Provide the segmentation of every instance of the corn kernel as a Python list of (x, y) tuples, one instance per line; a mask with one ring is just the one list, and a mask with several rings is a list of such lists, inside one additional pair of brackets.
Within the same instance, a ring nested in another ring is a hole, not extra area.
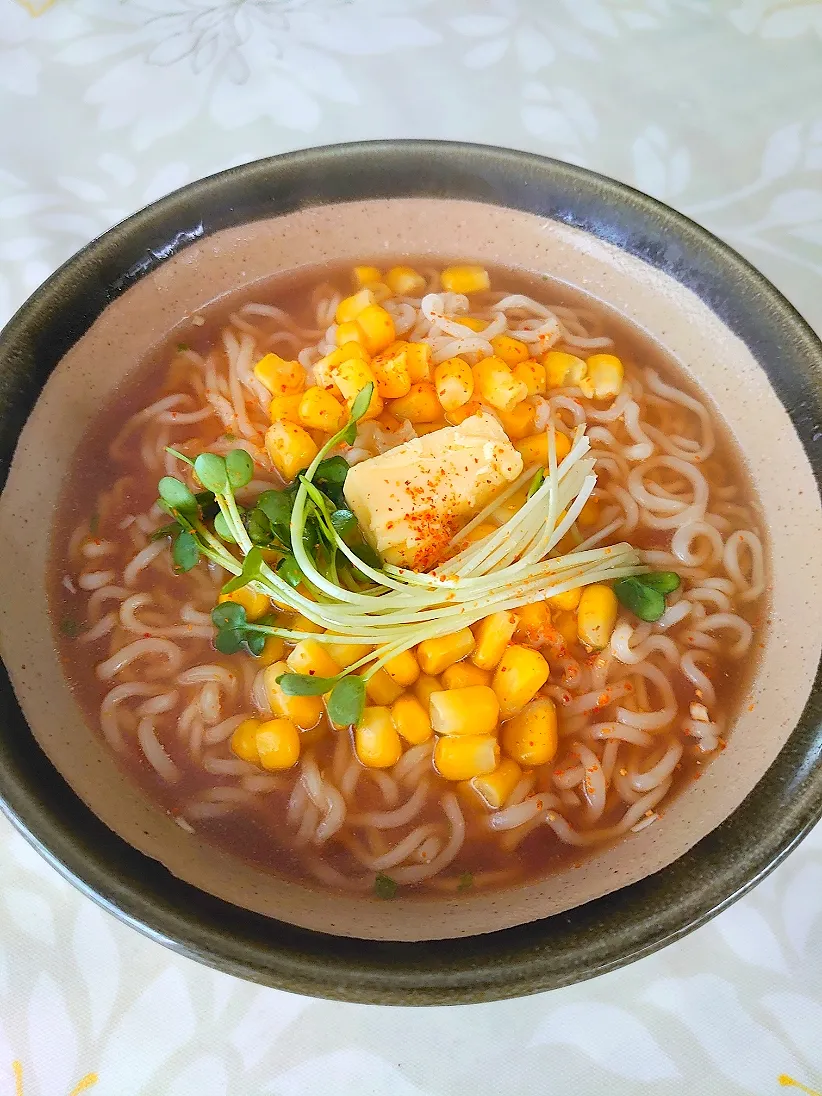
[(270, 709), (276, 715), (290, 719), (296, 726), (304, 730), (315, 728), (322, 718), (324, 710), (323, 702), (321, 696), (287, 696), (277, 683), (277, 678), (292, 671), (285, 662), (277, 662), (263, 669), (263, 686)]
[(299, 408), (303, 397), (299, 394), (275, 396), (270, 402), (268, 410), (269, 417), (272, 422), (283, 421), (288, 421), (296, 424), (300, 424)]
[(346, 668), (363, 658), (372, 651), (372, 647), (368, 645), (356, 644), (349, 644), (332, 642), (325, 644), (326, 649), (328, 653), (338, 665), (341, 669)]
[(452, 425), (459, 425), (467, 418), (480, 413), (483, 409), (481, 404), (478, 401), (472, 400), (467, 403), (459, 407), (445, 413), (445, 420)]
[(265, 447), (275, 468), (285, 481), (292, 481), (298, 473), (306, 468), (318, 453), (318, 448), (311, 437), (301, 426), (288, 422), (278, 422), (271, 425), (265, 435)]
[(527, 647), (511, 644), (504, 653), (494, 675), (493, 686), (499, 700), (501, 713), (504, 718), (521, 711), (545, 683), (550, 673), (548, 663), (540, 653)]
[(451, 411), (464, 405), (471, 399), (474, 389), (474, 380), (470, 366), (461, 358), (455, 357), (446, 360), (437, 365), (434, 372), (434, 381), (439, 402), (446, 411)]
[(486, 269), (480, 265), (468, 264), (466, 265), (457, 265), (446, 268), (441, 272), (441, 282), (443, 289), (447, 292), (465, 294), (490, 289), (490, 278)]
[(427, 708), (422, 705), (415, 695), (405, 694), (397, 699), (391, 707), (391, 714), (394, 725), (399, 735), (411, 745), (417, 745), (427, 741), (431, 738), (433, 732)]
[(369, 419), (374, 418), (383, 411), (383, 402), (378, 392), (374, 372), (369, 364), (358, 359), (350, 359), (339, 363), (332, 371), (332, 379), (339, 388), (350, 409), (361, 390), (371, 383), (375, 385), (369, 406), (364, 418)]
[(532, 646), (541, 646), (546, 642), (551, 628), (551, 621), (550, 610), (544, 601), (538, 601), (531, 604), (523, 606), (516, 610), (517, 626), (515, 633), (515, 638)]
[(455, 322), (460, 324), (468, 329), (478, 333), (484, 330), (488, 325), (487, 321), (475, 317), (459, 315), (459, 316), (448, 317)]
[(474, 777), (470, 782), (473, 789), (485, 802), (492, 809), (501, 809), (522, 777), (522, 771), (519, 765), (513, 760), (505, 757), (494, 771), (483, 776)]
[(381, 706), (391, 705), (403, 692), (403, 687), (396, 682), (387, 672), (384, 668), (380, 668), (370, 676), (366, 683), (366, 692), (370, 700)]
[(358, 343), (362, 345), (363, 349), (367, 349), (365, 335), (362, 329), (356, 321), (350, 321), (337, 325), (335, 336), (335, 340), (339, 348), (348, 343)]
[(491, 678), (490, 672), (481, 669), (470, 662), (463, 661), (454, 664), (444, 670), (442, 677), (444, 688), (449, 690), (465, 688), (471, 686), (489, 685)]
[(499, 764), (500, 750), (495, 735), (464, 735), (462, 736), (444, 736), (438, 739), (434, 752), (434, 766), (442, 777), (451, 781), (464, 781), (493, 772)]
[(386, 274), (384, 280), (394, 293), (401, 296), (420, 296), (426, 288), (426, 279), (414, 269), (408, 266), (397, 266), (390, 269)]
[(600, 504), (598, 499), (594, 497), (589, 497), (579, 514), (577, 520), (580, 525), (589, 526), (596, 524), (599, 518), (600, 512)]
[(432, 352), (429, 343), (411, 342), (406, 344), (406, 363), (412, 383), (429, 380), (432, 373)]
[(305, 371), (298, 361), (290, 360), (285, 360), (273, 353), (268, 353), (253, 366), (255, 375), (274, 397), (301, 393), (305, 386)]
[(431, 694), (442, 689), (442, 685), (437, 677), (425, 673), (421, 673), (414, 686), (414, 692), (427, 713), (429, 708)]
[(560, 351), (548, 351), (541, 359), (546, 371), (546, 385), (547, 389), (557, 388), (576, 383), (587, 374), (586, 364), (584, 360), (575, 355)]
[(548, 599), (550, 605), (562, 611), (571, 612), (577, 609), (581, 597), (582, 589), (580, 586), (575, 588), (553, 596)]
[(367, 767), (381, 769), (390, 767), (398, 761), (402, 754), (402, 745), (388, 708), (383, 706), (365, 707), (360, 723), (355, 730), (355, 749), (360, 762)]
[(578, 626), (576, 613), (572, 611), (559, 612), (554, 621), (554, 626), (567, 647), (573, 647), (578, 641)]
[(272, 607), (270, 599), (264, 594), (254, 590), (249, 586), (245, 586), (229, 593), (221, 593), (218, 598), (218, 603), (232, 602), (241, 605), (245, 610), (247, 619), (252, 622), (258, 620), (270, 612)]
[(476, 627), (476, 646), (471, 656), (472, 663), (483, 670), (490, 670), (497, 666), (514, 634), (518, 620), (512, 611), (502, 611), (491, 615), (481, 620)]
[(406, 395), (410, 391), (411, 381), (407, 364), (407, 350), (404, 346), (394, 350), (390, 348), (372, 359), (371, 366), (376, 379), (377, 391), (383, 399), (395, 399)]
[(304, 639), (297, 643), (286, 660), (288, 667), (293, 673), (320, 677), (334, 677), (340, 672), (340, 667), (326, 650), (326, 645), (316, 640)]
[(395, 432), (401, 428), (402, 424), (390, 411), (384, 410), (377, 420), (382, 427), (387, 431), (392, 433)]
[(592, 650), (601, 650), (607, 646), (614, 628), (618, 611), (617, 597), (611, 587), (601, 584), (594, 584), (586, 587), (582, 592), (577, 613), (579, 638), (586, 647)]
[(524, 383), (515, 379), (509, 367), (500, 359), (492, 356), (481, 360), (472, 369), (475, 391), (488, 404), (498, 410), (509, 411), (528, 396), (527, 388)]
[(384, 663), (384, 669), (395, 682), (401, 686), (406, 687), (411, 686), (418, 678), (420, 674), (419, 665), (412, 651), (407, 650)]
[(303, 632), (321, 634), (326, 630), (323, 627), (301, 614), (296, 614), (291, 623), (291, 629), (296, 632)]
[(495, 356), (501, 359), (512, 369), (522, 363), (526, 362), (530, 356), (530, 352), (527, 343), (506, 334), (500, 334), (491, 339), (491, 344)]
[(380, 281), (371, 283), (368, 287), (373, 295), (376, 304), (379, 304), (393, 296), (393, 292), (389, 286), (384, 282)]
[(391, 314), (378, 304), (370, 304), (359, 313), (355, 322), (363, 333), (362, 343), (372, 355), (386, 349), (396, 338), (395, 326)]
[(360, 342), (350, 341), (338, 346), (314, 365), (313, 370), (316, 380), (325, 388), (332, 383), (332, 370), (342, 362), (354, 358), (370, 362), (370, 356)]
[(614, 355), (606, 354), (594, 354), (586, 360), (588, 378), (593, 388), (594, 397), (599, 400), (611, 399), (618, 395), (622, 387), (624, 376), (624, 367), (620, 358)]
[(459, 661), (473, 650), (475, 645), (474, 636), (467, 627), (456, 632), (424, 641), (417, 647), (417, 657), (421, 668), (426, 675), (437, 675), (449, 666)]
[(375, 303), (373, 294), (369, 288), (363, 288), (355, 294), (340, 301), (336, 309), (335, 318), (337, 324), (341, 324), (354, 321), (365, 308)]
[[(526, 468), (537, 464), (547, 468), (549, 463), (549, 445), (548, 434), (547, 430), (515, 442), (515, 447), (522, 457)], [(557, 464), (561, 463), (571, 450), (571, 441), (565, 434), (555, 431), (555, 445)]]
[(232, 752), (242, 760), (259, 765), (260, 758), (257, 748), (256, 738), (257, 730), (261, 725), (258, 719), (246, 719), (238, 725), (232, 734), (230, 742)]
[(545, 764), (553, 758), (557, 750), (558, 738), (556, 708), (551, 698), (541, 698), (531, 702), (517, 715), (502, 725), (501, 739), (505, 753), (523, 767), (530, 768)]
[(525, 384), (530, 396), (546, 394), (546, 369), (540, 362), (530, 359), (514, 366), (512, 371), (515, 378)]
[(256, 665), (263, 668), (281, 660), (285, 652), (285, 644), (281, 638), (274, 636), (267, 636), (261, 653), (256, 659)]
[(296, 726), (289, 718), (279, 718), (263, 722), (257, 730), (256, 743), (261, 765), (265, 770), (276, 771), (292, 768), (299, 758), (301, 745), (300, 736)]
[(344, 411), (338, 400), (329, 392), (323, 388), (314, 385), (304, 393), (299, 403), (297, 413), (301, 425), (307, 428), (321, 431), (330, 434), (334, 433), (341, 427), (344, 416)]
[(534, 429), (536, 410), (534, 406), (525, 399), (509, 411), (498, 410), (497, 414), (504, 430), (512, 440), (520, 440), (532, 434)]
[(381, 281), (381, 271), (376, 266), (360, 265), (353, 268), (353, 274), (355, 282), (360, 289), (369, 286), (371, 282)]
[(494, 733), (499, 719), (499, 702), (493, 689), (486, 685), (477, 685), (454, 689), (450, 689), (432, 693), (430, 700), (430, 713), (433, 728), (436, 734), (457, 735), (482, 735)]
[(442, 416), (442, 407), (439, 402), (436, 390), (432, 383), (424, 381), (412, 384), (408, 393), (391, 403), (391, 411), (398, 419), (406, 419), (414, 424), (438, 421)]

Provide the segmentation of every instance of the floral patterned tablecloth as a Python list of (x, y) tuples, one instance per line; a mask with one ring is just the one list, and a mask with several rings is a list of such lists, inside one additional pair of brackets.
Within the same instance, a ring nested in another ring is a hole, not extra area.
[[(241, 0), (0, 0), (0, 323), (66, 256), (123, 216), (189, 180), (260, 156), (333, 141), (391, 137), (448, 138), (502, 144), (564, 158), (621, 178), (685, 211), (743, 251), (822, 330), (822, 3), (811, 0)], [(359, 1096), (456, 1096), (476, 1092), (554, 1096), (726, 1096), (822, 1090), (822, 828), (750, 895), (687, 939), (622, 971), (566, 990), (498, 1004), (424, 1010), (378, 1008), (316, 1001), (243, 983), (180, 958), (126, 928), (62, 881), (5, 821), (0, 821), (0, 1096)]]

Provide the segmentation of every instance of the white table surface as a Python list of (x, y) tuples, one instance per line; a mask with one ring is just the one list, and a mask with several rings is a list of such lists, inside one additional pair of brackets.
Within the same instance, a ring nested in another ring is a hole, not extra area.
[[(0, 322), (75, 249), (128, 213), (189, 180), (256, 157), (333, 141), (391, 137), (451, 138), (502, 144), (564, 158), (628, 181), (695, 217), (747, 255), (822, 330), (822, 3), (795, 0), (244, 0), (0, 0)], [(732, 1096), (822, 1089), (822, 829), (817, 831), (753, 893), (682, 942), (617, 973), (565, 990), (490, 1005), (414, 1010), (329, 1003), (255, 987), (173, 955), (105, 914), (66, 883), (3, 820), (0, 824), (0, 1096), (301, 1096), (453, 1096), (489, 1092), (502, 1096)]]

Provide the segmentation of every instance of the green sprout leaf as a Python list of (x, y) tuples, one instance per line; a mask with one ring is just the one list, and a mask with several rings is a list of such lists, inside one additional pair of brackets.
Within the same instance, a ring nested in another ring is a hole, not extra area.
[(251, 631), (246, 633), (245, 638), (245, 644), (251, 654), (257, 656), (262, 654), (267, 638), (266, 633), (259, 631)]
[(331, 522), (333, 527), (341, 538), (344, 539), (358, 530), (358, 523), (356, 517), (351, 510), (343, 509), (338, 509), (331, 513)]
[(375, 383), (369, 382), (358, 394), (353, 403), (351, 410), (351, 418), (349, 424), (342, 433), (342, 439), (349, 445), (353, 444), (356, 438), (356, 428), (359, 421), (366, 413), (370, 405)]
[(382, 873), (378, 873), (375, 878), (373, 888), (375, 896), (382, 900), (390, 900), (396, 897), (398, 886), (397, 882), (389, 876)]
[(195, 496), (183, 482), (173, 477), (166, 476), (160, 479), (158, 489), (160, 497), (170, 510), (192, 513), (197, 511), (198, 505)]
[(302, 582), (304, 578), (303, 574), (293, 555), (289, 554), (282, 560), (277, 569), (278, 576), (294, 588), (298, 587)]
[(264, 547), (270, 544), (274, 534), (270, 521), (266, 515), (259, 507), (255, 507), (248, 514), (245, 522), (248, 535), (254, 545)]
[(220, 653), (228, 655), (237, 653), (242, 649), (244, 638), (244, 633), (238, 630), (232, 629), (224, 629), (217, 632), (215, 639), (215, 647)]
[(526, 500), (530, 499), (539, 489), (542, 485), (545, 479), (545, 474), (544, 469), (538, 469), (532, 480), (527, 493)]
[(194, 463), (194, 470), (202, 486), (216, 495), (224, 494), (228, 486), (228, 474), (224, 458), (216, 454), (204, 453), (198, 456)]
[(651, 588), (635, 577), (627, 577), (617, 581), (614, 585), (613, 589), (619, 601), (640, 619), (647, 622), (654, 622), (660, 619), (665, 610), (665, 600), (663, 595), (658, 591)]
[(339, 486), (343, 486), (350, 467), (342, 456), (334, 456), (320, 462), (313, 478), (313, 482), (324, 483)]
[(236, 490), (245, 487), (253, 479), (254, 467), (252, 459), (248, 453), (242, 449), (231, 450), (225, 459), (225, 464), (228, 480), (232, 488)]
[(223, 514), (220, 512), (214, 516), (214, 531), (219, 538), (229, 543), (236, 543), (236, 539)]
[(200, 560), (200, 550), (196, 539), (189, 531), (181, 531), (173, 538), (172, 553), (172, 559), (176, 571), (182, 573), (189, 572)]
[(181, 526), (176, 520), (159, 528), (152, 533), (149, 538), (150, 541), (156, 541), (168, 537), (172, 537), (178, 534), (181, 530)]
[(232, 601), (227, 601), (219, 604), (212, 610), (211, 615), (212, 622), (218, 630), (233, 628), (238, 629), (246, 628), (247, 622), (246, 609), (241, 605)]
[(339, 679), (335, 677), (327, 678), (317, 676), (288, 673), (279, 676), (276, 680), (285, 695), (290, 696), (312, 696), (323, 695), (332, 690)]
[(245, 586), (250, 582), (262, 578), (261, 568), (264, 563), (262, 553), (259, 547), (252, 547), (244, 559), (241, 573), (224, 584), (221, 593), (230, 593)]
[(365, 683), (361, 677), (352, 674), (340, 679), (333, 688), (328, 703), (328, 714), (331, 721), (338, 727), (357, 725), (361, 719), (365, 706)]
[(680, 576), (674, 572), (654, 572), (636, 576), (639, 581), (648, 588), (656, 591), (665, 596), (677, 590), (681, 584)]
[(258, 497), (256, 505), (266, 516), (273, 525), (289, 525), (292, 513), (294, 498), (293, 492), (270, 490), (264, 492)]

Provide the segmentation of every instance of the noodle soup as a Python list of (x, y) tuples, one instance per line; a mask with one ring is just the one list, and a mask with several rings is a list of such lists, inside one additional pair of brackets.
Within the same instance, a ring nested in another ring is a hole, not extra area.
[[(54, 542), (51, 597), (64, 665), (90, 720), (140, 783), (183, 826), (281, 875), (390, 898), (421, 887), (450, 892), (517, 883), (664, 819), (665, 803), (723, 749), (754, 658), (766, 584), (761, 524), (747, 476), (714, 410), (642, 334), (565, 286), (500, 270), (403, 262), (402, 267), (323, 270), (270, 285), (196, 319), (131, 380), (76, 457)], [(237, 472), (230, 502), (187, 462), (215, 454)], [(346, 439), (321, 453), (353, 413), (361, 415)], [(396, 485), (408, 491), (389, 514)]]

